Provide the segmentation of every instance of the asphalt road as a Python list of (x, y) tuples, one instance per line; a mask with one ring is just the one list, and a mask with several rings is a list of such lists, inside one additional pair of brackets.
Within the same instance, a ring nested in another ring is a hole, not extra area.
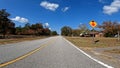
[[(1, 67), (4, 68), (113, 68), (108, 66), (107, 67), (104, 63), (100, 63), (102, 62), (96, 60), (96, 59), (91, 58), (91, 56), (84, 54), (85, 53), (81, 51), (75, 47), (70, 43), (64, 39), (64, 38), (60, 36), (55, 36), (57, 37), (52, 37), (40, 40), (28, 41), (17, 43), (4, 45), (0, 45), (0, 65), (4, 64), (8, 62), (12, 62), (11, 63), (6, 65), (7, 66)], [(18, 61), (17, 59), (16, 61), (12, 63), (17, 57)], [(25, 57), (22, 56), (26, 55), (27, 53), (27, 56)], [(20, 58), (22, 57), (22, 58), (23, 59), (18, 59)], [(36, 49), (39, 48), (38, 50)], [(32, 54), (29, 54), (30, 53)]]

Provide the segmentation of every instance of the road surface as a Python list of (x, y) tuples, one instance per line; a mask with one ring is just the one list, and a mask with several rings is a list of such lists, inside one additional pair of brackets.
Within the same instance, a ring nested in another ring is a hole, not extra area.
[(0, 45), (0, 64), (1, 68), (113, 68), (110, 66), (106, 66), (106, 64), (100, 62), (95, 59), (94, 59), (88, 55), (85, 55), (86, 53), (85, 54), (75, 47), (70, 43), (64, 39), (64, 38), (60, 36), (55, 36), (57, 37), (52, 37), (40, 40), (28, 41), (22, 42), (11, 44), (4, 45)]

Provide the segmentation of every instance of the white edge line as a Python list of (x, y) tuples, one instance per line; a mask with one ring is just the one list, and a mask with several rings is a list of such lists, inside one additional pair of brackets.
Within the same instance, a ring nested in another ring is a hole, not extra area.
[(78, 50), (85, 55), (96, 62), (108, 68), (115, 68), (113, 67), (108, 65), (96, 59), (95, 59), (88, 54), (86, 53), (82, 50), (73, 44), (64, 38), (62, 38), (66, 41), (67, 41), (67, 42)]

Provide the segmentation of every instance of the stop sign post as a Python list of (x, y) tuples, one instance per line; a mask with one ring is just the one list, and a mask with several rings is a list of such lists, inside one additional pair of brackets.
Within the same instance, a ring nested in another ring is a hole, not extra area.
[(91, 21), (90, 21), (89, 25), (90, 23), (90, 25), (93, 29), (93, 44), (94, 42), (94, 29), (97, 25), (97, 23), (93, 20)]

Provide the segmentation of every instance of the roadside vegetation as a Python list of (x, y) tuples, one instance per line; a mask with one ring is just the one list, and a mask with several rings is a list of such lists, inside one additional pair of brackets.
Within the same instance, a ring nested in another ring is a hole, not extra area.
[(116, 46), (120, 46), (120, 41), (118, 42), (116, 38), (103, 38), (105, 37), (99, 38), (95, 38), (95, 40), (101, 40), (95, 44), (93, 41), (93, 38), (89, 37), (85, 38), (87, 37), (66, 37), (66, 39), (67, 39), (74, 44), (79, 47), (94, 47), (92, 48), (101, 47), (109, 47)]
[(27, 23), (23, 26), (16, 26), (16, 24), (8, 17), (11, 16), (10, 13), (7, 12), (6, 9), (0, 9), (0, 44), (17, 43), (16, 42), (26, 41), (31, 40), (40, 39), (52, 36), (58, 35), (56, 31), (51, 31), (48, 26), (42, 26), (44, 25), (40, 22), (33, 24), (28, 23), (30, 22)]
[(32, 37), (34, 36), (27, 36), (23, 38), (16, 38), (4, 39), (0, 39), (0, 45), (4, 44), (15, 43), (25, 41), (29, 41), (34, 40), (41, 39), (49, 37), (50, 36), (39, 36), (41, 37), (36, 36)]
[(100, 34), (101, 32), (103, 38), (104, 37), (115, 37), (119, 36), (120, 32), (120, 23), (116, 22), (108, 21), (103, 22), (100, 26), (99, 24), (95, 29), (92, 29), (90, 30), (87, 25), (83, 24), (78, 25), (78, 28), (77, 29), (73, 29), (69, 26), (63, 26), (61, 29), (61, 35), (66, 36), (75, 36), (73, 37), (86, 36), (84, 37), (88, 36), (86, 37), (92, 37), (92, 35)]
[(44, 25), (40, 22), (39, 22), (35, 24), (30, 24), (29, 22), (27, 23), (23, 26), (18, 26), (16, 27), (14, 22), (11, 20), (10, 21), (9, 15), (10, 17), (10, 13), (7, 12), (6, 9), (0, 9), (0, 44), (17, 43), (16, 42), (26, 41), (31, 40), (40, 39), (52, 36), (58, 35), (56, 31), (51, 31), (48, 26), (42, 26)]
[[(109, 21), (105, 21), (101, 24), (100, 25), (99, 23), (95, 29), (91, 29), (91, 31), (85, 24), (81, 24), (77, 26), (79, 27), (76, 29), (74, 29), (69, 26), (63, 26), (61, 29), (61, 35), (63, 36), (78, 47), (82, 48), (82, 49), (90, 51), (94, 49), (95, 48), (102, 48), (113, 47), (120, 46), (120, 37), (119, 39), (120, 35), (120, 22), (119, 24), (116, 20), (115, 22)], [(120, 49), (114, 49), (112, 50), (107, 51), (105, 52), (116, 53), (120, 53), (119, 50)], [(94, 41), (93, 39), (94, 36)]]
[(12, 38), (13, 36), (11, 35), (18, 35), (16, 36), (23, 35), (23, 37), (26, 36), (52, 36), (57, 35), (57, 32), (55, 31), (51, 31), (48, 26), (42, 26), (44, 25), (40, 22), (39, 22), (35, 24), (30, 24), (29, 22), (24, 25), (26, 26), (18, 26), (16, 27), (14, 22), (13, 21), (9, 19), (10, 13), (7, 12), (6, 9), (0, 9), (0, 39)]

